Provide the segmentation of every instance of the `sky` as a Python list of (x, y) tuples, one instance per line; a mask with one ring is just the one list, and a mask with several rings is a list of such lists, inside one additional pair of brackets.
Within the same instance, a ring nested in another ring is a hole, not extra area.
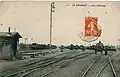
[[(119, 44), (119, 42), (118, 40), (120, 36), (119, 31), (120, 33), (120, 2), (73, 2), (61, 1), (57, 1), (59, 2), (55, 2), (55, 12), (53, 13), (52, 36), (52, 44), (58, 44), (56, 45), (63, 44), (68, 45), (72, 43), (73, 44), (92, 44), (97, 42), (100, 40), (105, 44), (111, 44), (116, 45), (114, 44)], [(25, 42), (25, 38), (27, 37), (28, 39), (28, 43), (30, 43), (35, 42), (45, 44), (49, 44), (50, 20), (50, 1), (38, 1), (40, 2), (34, 1), (13, 1), (7, 2), (9, 1), (3, 2), (5, 1), (1, 2), (0, 3), (0, 25), (0, 31), (8, 31), (8, 26), (12, 27), (11, 30), (11, 31), (15, 31), (15, 29), (20, 33), (23, 38), (20, 39), (20, 43)], [(79, 36), (80, 32), (84, 30), (83, 28), (85, 24), (84, 22), (86, 16), (98, 17), (98, 23), (100, 26), (102, 30), (102, 33), (100, 37), (95, 41), (91, 43), (88, 43), (81, 40)], [(95, 6), (97, 7), (85, 6), (72, 6), (73, 4), (77, 5), (81, 5), (85, 4), (90, 5), (97, 5), (97, 4), (101, 5), (105, 5), (105, 7), (100, 6), (102, 7)]]

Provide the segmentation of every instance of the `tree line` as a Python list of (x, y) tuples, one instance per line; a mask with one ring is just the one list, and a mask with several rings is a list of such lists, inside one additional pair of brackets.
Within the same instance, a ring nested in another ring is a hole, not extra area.
[[(20, 51), (21, 50), (25, 50), (29, 49), (32, 50), (45, 49), (50, 49), (50, 44), (39, 44), (35, 43), (29, 44), (20, 43), (19, 46)], [(74, 45), (72, 44), (67, 46), (63, 45), (58, 46), (54, 45), (51, 45), (51, 48), (54, 49), (58, 48), (63, 49), (71, 49), (69, 50), (77, 49), (81, 49), (85, 47), (86, 46), (80, 45)]]
[[(29, 44), (20, 43), (19, 45), (19, 49), (22, 50), (28, 49), (33, 50), (46, 49), (50, 49), (50, 44), (39, 44), (35, 43)], [(80, 45), (75, 45), (71, 44), (67, 46), (63, 45), (58, 46), (54, 45), (51, 45), (51, 48), (54, 49), (58, 48), (63, 49), (69, 49), (71, 50), (76, 49), (74, 50), (81, 49), (85, 49), (94, 50), (95, 49), (95, 45), (88, 46)], [(103, 46), (109, 48), (111, 50), (115, 50), (115, 46), (109, 46), (105, 45), (107, 46)]]
[[(29, 49), (32, 50), (45, 49), (50, 49), (50, 44), (39, 44), (35, 43), (29, 44), (20, 43), (19, 48), (20, 50), (24, 50), (27, 49), (25, 50)], [(53, 49), (56, 49), (58, 47), (55, 45), (51, 45), (52, 50)]]

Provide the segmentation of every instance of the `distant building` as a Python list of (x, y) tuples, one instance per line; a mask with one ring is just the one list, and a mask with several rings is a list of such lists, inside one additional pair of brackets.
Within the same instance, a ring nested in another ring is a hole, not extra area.
[(18, 32), (10, 32), (10, 26), (8, 29), (8, 32), (0, 32), (0, 59), (11, 60), (16, 57), (16, 53), (18, 53), (17, 49), (19, 42), (19, 38), (23, 38), (22, 37)]

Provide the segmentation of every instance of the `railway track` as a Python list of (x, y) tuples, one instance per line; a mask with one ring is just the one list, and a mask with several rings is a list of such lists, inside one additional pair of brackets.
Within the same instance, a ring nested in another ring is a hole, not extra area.
[[(112, 71), (111, 74), (112, 72), (112, 76), (110, 77), (117, 77), (115, 70), (111, 61), (111, 55), (110, 55), (103, 60), (101, 59), (100, 61), (99, 58), (93, 61), (82, 75), (82, 76), (79, 77), (100, 77), (100, 75), (106, 67), (107, 66), (109, 65)], [(102, 77), (103, 77), (103, 76), (102, 75)]]
[[(55, 60), (55, 58), (56, 56), (60, 56), (64, 54), (59, 54), (61, 55), (57, 55), (46, 59), (42, 60), (38, 60), (32, 61), (26, 64), (24, 64), (17, 68), (13, 68), (7, 69), (7, 68), (0, 72), (0, 77), (3, 76), (1, 77), (6, 77), (6, 74), (10, 74), (10, 76), (7, 77), (11, 77), (12, 75), (16, 75), (17, 73), (15, 72), (22, 70), (23, 68), (23, 70), (28, 68), (28, 69), (32, 67), (34, 70), (36, 64), (37, 65), (41, 65), (45, 63), (52, 61), (50, 60)], [(64, 56), (63, 55), (63, 57), (64, 57)], [(18, 69), (19, 69), (19, 70), (18, 71)], [(26, 71), (27, 71), (27, 70), (26, 69)], [(24, 72), (25, 72), (25, 71), (24, 70)], [(14, 72), (16, 73), (13, 73)], [(13, 74), (11, 74), (11, 73), (12, 73)]]
[[(25, 65), (21, 66), (20, 67), (20, 68), (13, 69), (9, 69), (2, 72), (10, 73), (12, 73), (7, 75), (5, 74), (2, 76), (4, 77), (19, 77), (19, 75), (22, 77), (26, 76), (26, 75), (31, 73), (37, 70), (35, 69), (38, 68), (42, 68), (47, 66), (55, 62), (57, 62), (55, 58), (53, 56), (52, 58), (46, 59), (42, 61), (40, 60), (31, 62)], [(59, 60), (64, 58), (68, 56), (63, 56), (63, 57), (59, 59)], [(16, 71), (11, 71), (11, 70), (15, 70)], [(13, 72), (14, 72), (14, 73), (13, 74)]]
[[(34, 76), (37, 77), (46, 77), (51, 74), (59, 70), (64, 67), (65, 67), (70, 64), (73, 60), (71, 59), (76, 59), (76, 57), (80, 56), (79, 59), (80, 57), (83, 58), (87, 56), (89, 55), (84, 53), (82, 54), (76, 55), (69, 57), (67, 57), (63, 59), (62, 60), (52, 64), (54, 65), (52, 66), (55, 66), (55, 68), (52, 68), (52, 70), (47, 72), (48, 73), (44, 73), (38, 76)], [(66, 62), (67, 59), (69, 59), (69, 62)], [(29, 73), (28, 76), (26, 75), (25, 77), (29, 77)], [(57, 66), (58, 67), (56, 67), (56, 66)]]
[[(53, 58), (47, 59), (43, 61), (38, 61), (32, 62), (28, 64), (21, 66), (21, 68), (20, 68), (16, 71), (13, 73), (12, 71), (12, 73), (7, 75), (5, 74), (0, 77), (25, 77), (35, 71), (39, 69), (43, 69), (45, 67), (53, 64), (63, 60), (66, 58), (67, 60), (69, 58), (67, 54), (66, 56), (63, 57), (58, 59)], [(80, 54), (76, 56), (73, 57), (75, 57), (86, 54), (84, 53), (82, 54)], [(11, 70), (6, 70), (8, 71), (4, 71), (4, 72), (8, 72)], [(44, 77), (48, 74), (42, 76), (40, 77)], [(73, 58), (72, 56), (71, 58)], [(73, 53), (72, 52), (72, 54), (73, 54)], [(55, 70), (54, 69), (54, 71), (55, 71)]]
[[(84, 54), (80, 55), (72, 56), (63, 60), (59, 63), (54, 65), (55, 66), (59, 66), (57, 68), (53, 69), (50, 71), (42, 75), (36, 76), (34, 77), (49, 77), (49, 75), (60, 70), (60, 69), (65, 67), (69, 65), (71, 63), (78, 59), (83, 58), (87, 56), (88, 56), (88, 54), (87, 54), (82, 55)], [(89, 56), (91, 54), (93, 53), (90, 53)], [(79, 57), (78, 58), (78, 56), (79, 56)], [(67, 61), (69, 62), (66, 62)], [(29, 76), (28, 75), (28, 77), (29, 77)]]
[[(56, 56), (42, 60), (36, 60), (28, 63), (20, 66), (21, 67), (15, 68), (5, 69), (4, 71), (0, 72), (1, 73), (0, 77), (2, 76), (3, 77), (11, 77), (18, 74), (17, 72), (23, 70), (25, 71), (21, 71), (24, 72), (25, 72), (32, 69), (36, 68), (35, 64), (36, 65), (44, 65), (42, 64), (47, 63), (51, 61), (55, 60), (55, 58)], [(7, 76), (5, 75), (10, 74)], [(59, 57), (61, 55), (60, 53)], [(28, 70), (25, 70), (26, 68)], [(13, 73), (14, 72), (16, 73)]]

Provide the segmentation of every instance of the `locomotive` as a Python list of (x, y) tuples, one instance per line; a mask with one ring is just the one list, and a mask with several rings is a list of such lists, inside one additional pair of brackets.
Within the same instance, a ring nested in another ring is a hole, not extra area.
[(106, 45), (104, 47), (104, 45), (100, 40), (98, 44), (97, 42), (97, 44), (93, 46), (93, 50), (95, 50), (95, 54), (97, 54), (97, 52), (101, 52), (102, 55), (103, 51), (105, 51), (105, 55), (107, 55), (107, 52), (110, 51), (116, 51), (116, 48), (114, 46), (110, 46)]
[(99, 41), (99, 43), (96, 44), (94, 50), (95, 50), (95, 54), (97, 54), (97, 52), (101, 52), (102, 55), (104, 48), (104, 44), (100, 42), (102, 41)]

